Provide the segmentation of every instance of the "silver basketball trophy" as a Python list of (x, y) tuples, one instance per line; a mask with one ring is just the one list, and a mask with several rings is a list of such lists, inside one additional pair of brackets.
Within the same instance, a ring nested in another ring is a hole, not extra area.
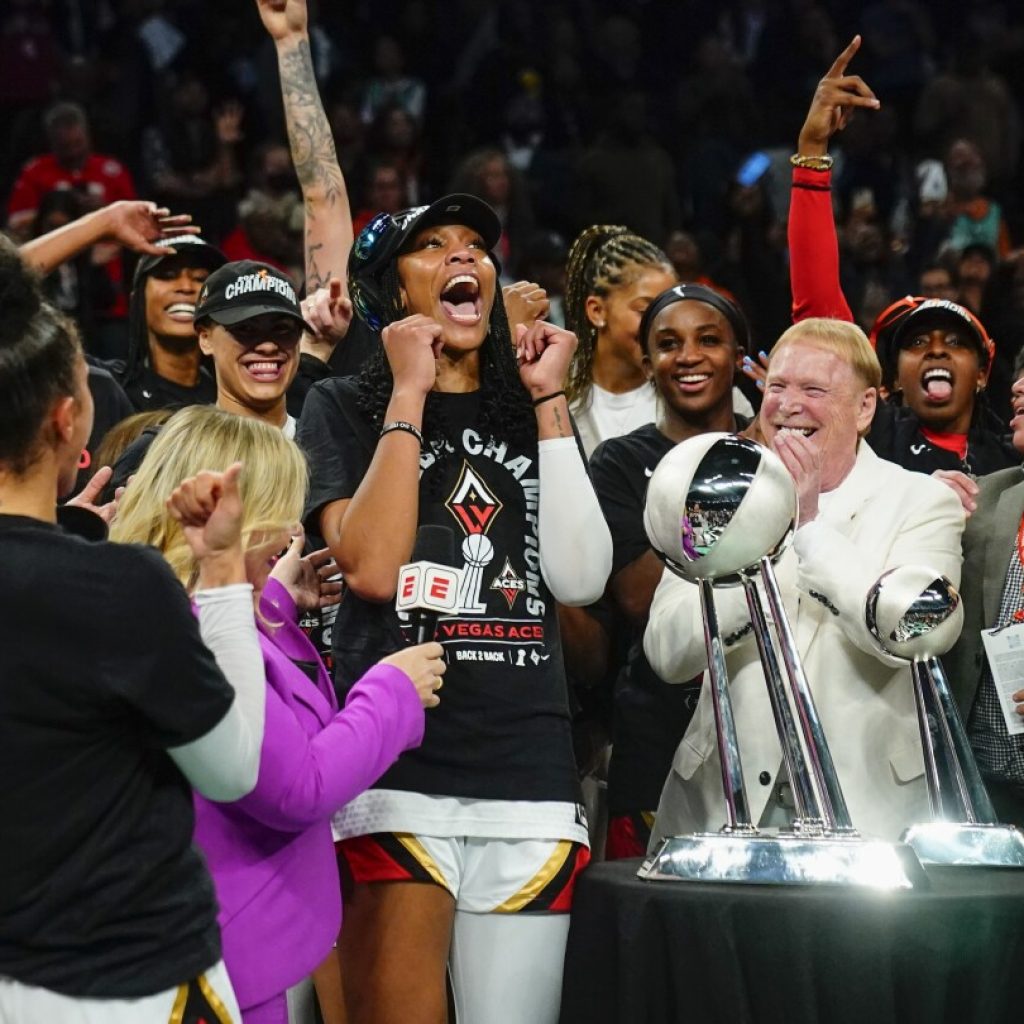
[[(831, 883), (907, 889), (925, 880), (914, 853), (904, 845), (863, 839), (853, 827), (782, 600), (773, 565), (789, 543), (797, 518), (797, 499), (793, 480), (780, 459), (767, 448), (731, 434), (709, 433), (680, 443), (662, 459), (650, 480), (644, 517), (651, 545), (672, 572), (699, 587), (727, 820), (720, 831), (667, 838), (639, 869), (640, 878), (780, 884)], [(750, 819), (721, 634), (714, 604), (714, 587), (743, 586), (796, 809), (794, 825), (775, 833), (761, 832)], [(781, 671), (756, 582), (759, 576), (768, 600), (785, 672)]]
[(866, 624), (882, 649), (890, 655), (910, 661), (932, 821), (913, 825), (902, 835), (924, 864), (1024, 867), (1024, 835), (1017, 828), (999, 823), (979, 770), (939, 656), (950, 648), (959, 635), (963, 620), (963, 606), (957, 591), (946, 577), (927, 567), (908, 564), (888, 571), (871, 587), (866, 606)]

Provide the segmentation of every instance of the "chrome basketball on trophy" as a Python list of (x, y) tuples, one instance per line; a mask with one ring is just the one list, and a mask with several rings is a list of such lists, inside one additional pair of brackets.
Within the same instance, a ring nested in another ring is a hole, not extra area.
[[(682, 442), (662, 459), (650, 480), (644, 521), (651, 544), (671, 571), (699, 588), (710, 686), (725, 808), (725, 822), (719, 831), (667, 838), (639, 870), (642, 878), (802, 884), (806, 883), (856, 884), (884, 888), (908, 888), (924, 878), (918, 861), (908, 846), (861, 838), (852, 823), (785, 608), (773, 565), (788, 547), (797, 521), (797, 496), (792, 478), (780, 459), (767, 448), (733, 435), (713, 432)], [(792, 825), (774, 832), (762, 831), (751, 821), (727, 672), (725, 646), (715, 608), (716, 588), (742, 586), (795, 807)]]

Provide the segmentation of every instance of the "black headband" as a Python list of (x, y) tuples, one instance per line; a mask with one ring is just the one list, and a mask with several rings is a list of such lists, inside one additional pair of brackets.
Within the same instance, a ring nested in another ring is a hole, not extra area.
[(649, 330), (658, 314), (667, 307), (677, 302), (690, 300), (702, 302), (711, 306), (719, 311), (731, 325), (737, 344), (746, 351), (749, 343), (749, 330), (745, 317), (733, 302), (711, 288), (698, 284), (685, 283), (674, 286), (658, 295), (644, 312), (640, 325), (639, 334), (642, 345), (646, 349)]

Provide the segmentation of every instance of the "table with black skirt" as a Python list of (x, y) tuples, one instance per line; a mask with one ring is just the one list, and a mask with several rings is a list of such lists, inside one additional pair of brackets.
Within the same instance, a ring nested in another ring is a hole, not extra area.
[(888, 893), (857, 887), (756, 885), (638, 880), (639, 860), (595, 864), (582, 875), (576, 888), (566, 959), (561, 1024), (845, 1024), (998, 1024), (1024, 1021), (1024, 871), (975, 868), (929, 868), (929, 888)]

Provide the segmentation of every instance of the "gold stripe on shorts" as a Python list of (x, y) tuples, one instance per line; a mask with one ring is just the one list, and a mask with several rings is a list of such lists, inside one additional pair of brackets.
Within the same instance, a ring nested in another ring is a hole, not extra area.
[(395, 837), (402, 845), (415, 859), (431, 878), (434, 882), (447, 890), (451, 892), (451, 886), (434, 860), (424, 846), (414, 835), (403, 833), (394, 833)]
[(169, 1020), (169, 1024), (182, 1024), (184, 1012), (188, 997), (189, 991), (188, 983), (179, 985)]
[(208, 981), (204, 973), (197, 978), (199, 988), (217, 1017), (219, 1024), (234, 1024), (229, 1011)]
[(554, 851), (540, 870), (525, 886), (499, 906), (493, 912), (517, 912), (527, 905), (540, 894), (563, 867), (575, 844), (569, 840), (559, 840)]

